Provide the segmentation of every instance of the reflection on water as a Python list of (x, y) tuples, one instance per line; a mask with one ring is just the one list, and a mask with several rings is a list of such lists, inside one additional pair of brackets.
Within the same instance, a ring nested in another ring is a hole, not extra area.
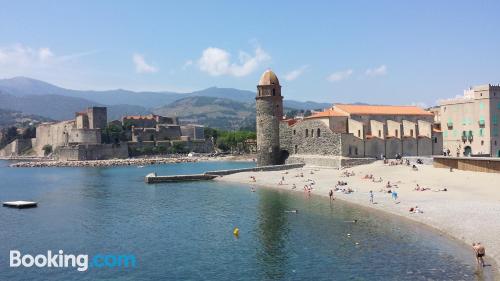
[[(6, 167), (0, 162), (0, 201), (26, 199), (39, 201), (39, 208), (24, 210), (0, 208), (0, 268), (0, 280), (333, 280), (473, 280), (473, 261), (469, 250), (437, 234), (400, 220), (352, 207), (337, 200), (332, 206), (326, 198), (309, 197), (296, 193), (260, 188), (254, 193), (245, 185), (202, 182), (148, 185), (143, 182), (144, 175), (151, 172), (162, 174), (180, 174), (197, 173), (208, 170), (244, 167), (251, 163), (187, 163), (145, 167), (81, 168), (14, 169)], [(83, 274), (70, 269), (9, 268), (8, 254), (10, 249), (18, 249), (24, 253), (36, 254), (62, 249), (67, 253), (80, 253), (94, 255), (98, 253), (135, 254), (138, 266), (134, 269), (106, 270), (91, 269)], [(233, 227), (240, 228), (240, 236), (236, 239), (232, 234)], [(356, 224), (346, 222), (355, 218), (360, 221)], [(284, 211), (299, 209), (297, 214)]]
[(264, 273), (271, 280), (281, 280), (284, 276), (283, 270), (287, 261), (287, 255), (285, 246), (288, 229), (287, 222), (287, 206), (288, 208), (287, 196), (280, 193), (264, 189), (259, 192), (259, 240), (261, 244), (261, 248), (258, 254), (258, 259)]

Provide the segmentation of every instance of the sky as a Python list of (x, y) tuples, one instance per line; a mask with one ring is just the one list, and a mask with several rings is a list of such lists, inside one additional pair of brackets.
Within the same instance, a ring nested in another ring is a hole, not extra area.
[(500, 83), (500, 1), (257, 1), (44, 1), (0, 0), (0, 78), (24, 76), (42, 80), (70, 89), (101, 90), (118, 88), (145, 91), (165, 91), (188, 92), (214, 86), (238, 88), (255, 91), (260, 75), (267, 69), (272, 69), (279, 77), (285, 99), (325, 102), (361, 102), (377, 104), (411, 104), (430, 107), (440, 99), (461, 95), (464, 89), (474, 85)]

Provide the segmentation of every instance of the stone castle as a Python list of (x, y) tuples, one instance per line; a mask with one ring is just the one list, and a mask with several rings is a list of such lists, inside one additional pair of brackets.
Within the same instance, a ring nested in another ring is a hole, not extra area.
[(341, 104), (337, 104), (321, 112), (315, 112), (311, 116), (301, 119), (283, 119), (283, 110), (281, 88), (278, 78), (272, 71), (268, 70), (262, 76), (257, 87), (256, 106), (257, 118), (257, 158), (259, 166), (301, 162), (313, 165), (339, 167), (343, 165), (366, 162), (384, 157), (389, 158), (395, 158), (403, 156), (429, 156), (442, 153), (442, 132), (434, 125), (434, 114), (415, 106), (384, 106)]
[(36, 138), (30, 139), (17, 139), (0, 150), (0, 156), (6, 157), (17, 156), (25, 154), (41, 157), (47, 154), (48, 146), (53, 158), (60, 160), (96, 160), (118, 158), (127, 158), (131, 153), (136, 155), (142, 151), (152, 151), (156, 149), (164, 152), (176, 144), (180, 144), (187, 150), (193, 152), (213, 152), (213, 145), (211, 141), (206, 141), (204, 137), (204, 127), (199, 125), (180, 125), (176, 117), (165, 117), (151, 114), (143, 116), (126, 116), (119, 120), (112, 121), (109, 125), (117, 125), (125, 130), (126, 141), (117, 139), (110, 141), (113, 143), (103, 143), (102, 136), (108, 124), (106, 107), (90, 107), (85, 111), (75, 113), (75, 118), (71, 120), (43, 123), (36, 127)]

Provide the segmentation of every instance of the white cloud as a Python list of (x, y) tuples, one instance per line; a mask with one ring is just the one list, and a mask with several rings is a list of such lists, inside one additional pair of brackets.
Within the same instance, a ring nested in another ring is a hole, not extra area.
[(366, 70), (365, 74), (369, 76), (382, 76), (387, 74), (387, 69), (386, 65), (382, 65), (376, 68)]
[(290, 81), (292, 81), (296, 79), (300, 76), (306, 71), (308, 67), (307, 65), (304, 65), (299, 68), (291, 71), (285, 74), (284, 76), (285, 80)]
[(15, 44), (7, 46), (0, 46), (0, 66), (13, 70), (22, 70), (28, 72), (31, 70), (41, 68), (48, 68), (58, 66), (65, 62), (73, 60), (83, 56), (85, 56), (96, 53), (97, 51), (84, 52), (80, 53), (65, 55), (56, 55), (50, 48), (46, 47), (34, 48), (20, 44)]
[(133, 54), (132, 59), (137, 73), (154, 73), (158, 72), (158, 68), (146, 62), (143, 55), (139, 54), (135, 53), (137, 54)]
[(55, 56), (49, 48), (40, 48), (38, 52), (38, 54), (40, 61), (45, 62)]
[(202, 56), (198, 61), (198, 65), (200, 70), (214, 76), (229, 75), (239, 77), (245, 76), (251, 73), (257, 69), (260, 63), (270, 60), (272, 57), (259, 47), (256, 48), (254, 56), (242, 51), (239, 51), (238, 62), (231, 62), (231, 54), (223, 49), (213, 47), (209, 47), (202, 52)]
[(40, 64), (49, 58), (54, 56), (50, 49), (45, 47), (37, 50), (20, 44), (13, 44), (15, 45), (0, 47), (0, 65), (8, 67), (22, 67), (31, 66), (35, 65)]
[(335, 72), (331, 74), (327, 77), (327, 80), (331, 82), (336, 82), (341, 81), (347, 79), (352, 75), (354, 71), (351, 69), (349, 69), (347, 70)]

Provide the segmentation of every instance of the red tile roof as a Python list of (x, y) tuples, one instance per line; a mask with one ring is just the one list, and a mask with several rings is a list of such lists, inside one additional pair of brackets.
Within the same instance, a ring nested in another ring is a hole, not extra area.
[(330, 108), (322, 112), (314, 113), (314, 114), (310, 116), (305, 118), (306, 119), (314, 118), (329, 117), (347, 117), (348, 115), (344, 113), (340, 112)]
[(419, 115), (432, 116), (432, 113), (416, 106), (399, 106), (377, 105), (364, 105), (342, 104), (337, 104), (333, 107), (338, 110), (349, 114), (364, 115)]

